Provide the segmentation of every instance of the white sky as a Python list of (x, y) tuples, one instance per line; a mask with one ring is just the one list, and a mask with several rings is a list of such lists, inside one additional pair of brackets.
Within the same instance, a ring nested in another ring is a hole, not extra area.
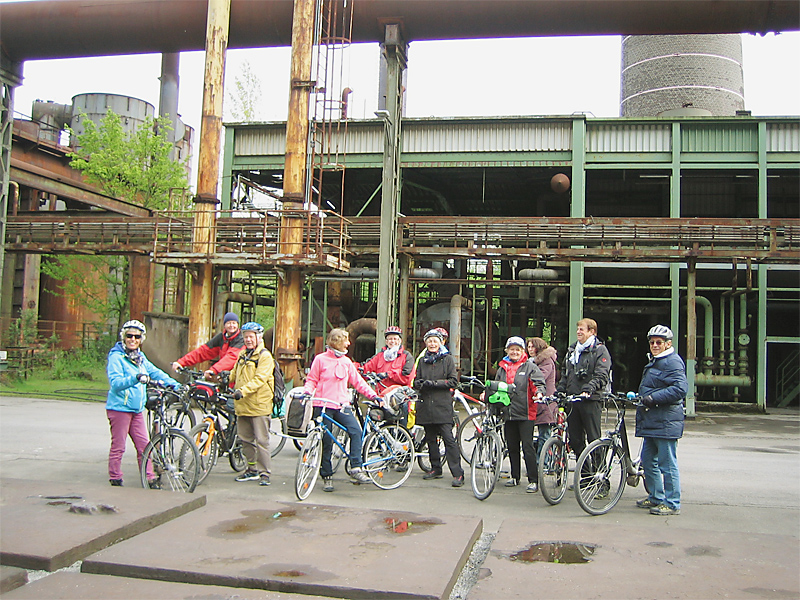
[[(606, 36), (425, 42), (412, 42), (409, 49), (406, 100), (406, 117), (557, 115), (585, 112), (597, 117), (614, 117), (619, 115), (621, 37)], [(161, 55), (146, 55), (31, 61), (24, 64), (24, 84), (15, 90), (15, 117), (29, 115), (32, 102), (37, 98), (70, 105), (72, 96), (83, 93), (115, 93), (143, 99), (158, 108)], [(743, 37), (745, 107), (757, 116), (800, 116), (800, 31), (777, 35)], [(290, 52), (288, 48), (229, 50), (227, 54), (226, 89), (231, 89), (235, 77), (241, 74), (241, 66), (246, 60), (261, 81), (263, 101), (259, 109), (259, 121), (285, 120), (287, 115)], [(379, 51), (377, 43), (350, 46), (342, 70), (343, 85), (352, 88), (350, 118), (373, 118), (377, 107)], [(202, 102), (203, 51), (181, 53), (179, 108), (183, 121), (199, 133)]]

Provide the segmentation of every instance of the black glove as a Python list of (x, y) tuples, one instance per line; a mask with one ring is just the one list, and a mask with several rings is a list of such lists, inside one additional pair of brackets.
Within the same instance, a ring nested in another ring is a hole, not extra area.
[(437, 386), (437, 382), (434, 380), (425, 380), (424, 383), (424, 387), (427, 387), (432, 388)]
[(648, 396), (640, 396), (639, 399), (644, 406), (648, 408), (653, 408), (657, 405), (656, 404), (652, 396), (650, 395), (646, 395)]
[(241, 390), (236, 389), (238, 390), (235, 390), (233, 395), (234, 399), (238, 400), (242, 398), (243, 396)]
[(149, 376), (145, 373), (138, 373), (137, 378), (138, 382), (142, 384), (148, 384), (151, 380)]

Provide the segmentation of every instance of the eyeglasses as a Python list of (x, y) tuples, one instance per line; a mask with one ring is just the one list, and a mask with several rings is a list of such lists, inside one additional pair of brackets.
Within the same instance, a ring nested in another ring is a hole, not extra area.
[(656, 339), (652, 339), (648, 341), (651, 346), (657, 346), (664, 345), (666, 342), (663, 340)]
[(124, 336), (128, 339), (132, 338), (137, 339), (141, 339), (142, 337), (142, 335), (138, 334), (127, 334)]

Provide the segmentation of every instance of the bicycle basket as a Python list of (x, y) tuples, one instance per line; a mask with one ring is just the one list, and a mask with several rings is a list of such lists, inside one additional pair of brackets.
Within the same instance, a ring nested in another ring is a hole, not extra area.
[(368, 413), (371, 420), (375, 422), (382, 422), (385, 418), (385, 411), (381, 408), (371, 408)]
[(145, 403), (145, 408), (152, 411), (156, 409), (161, 398), (161, 395), (158, 390), (152, 389), (148, 389), (146, 402)]

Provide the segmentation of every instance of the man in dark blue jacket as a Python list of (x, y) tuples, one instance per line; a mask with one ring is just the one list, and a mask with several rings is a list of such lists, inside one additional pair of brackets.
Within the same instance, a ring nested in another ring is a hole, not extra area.
[(649, 496), (645, 499), (637, 501), (637, 507), (649, 509), (651, 514), (664, 516), (680, 514), (680, 481), (676, 454), (677, 440), (682, 437), (684, 426), (684, 403), (688, 390), (685, 364), (673, 347), (673, 332), (665, 325), (656, 325), (647, 333), (650, 349), (650, 362), (645, 366), (638, 392), (642, 406), (637, 407), (635, 436), (644, 438), (641, 455)]

